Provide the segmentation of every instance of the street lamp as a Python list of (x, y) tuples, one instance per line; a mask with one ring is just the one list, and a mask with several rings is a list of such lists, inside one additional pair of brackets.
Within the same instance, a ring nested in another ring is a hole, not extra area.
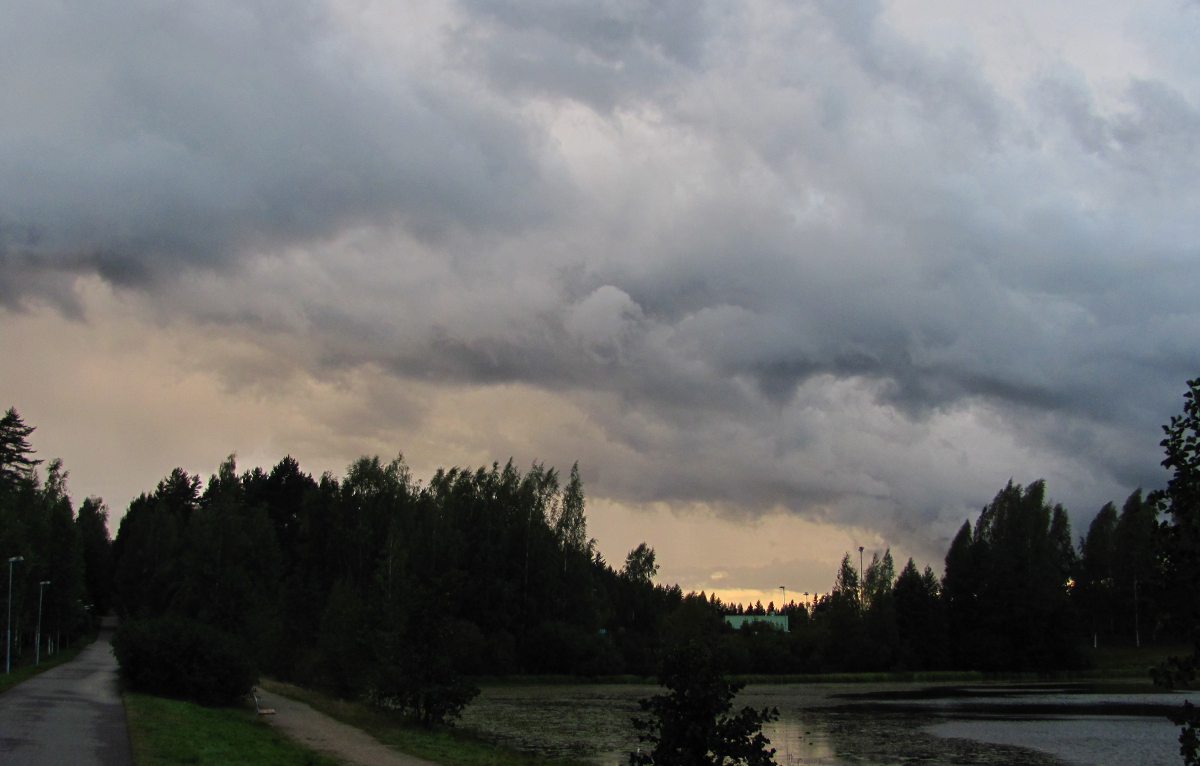
[(40, 664), (40, 654), (41, 638), (40, 631), (42, 616), (42, 610), (44, 587), (52, 583), (50, 581), (41, 581), (39, 584), (39, 599), (38, 618), (36, 632), (35, 666)]
[(6, 674), (11, 674), (11, 617), (12, 595), (13, 563), (24, 561), (24, 557), (18, 556), (8, 558), (9, 568), (9, 581), (8, 598), (7, 621), (6, 663)]

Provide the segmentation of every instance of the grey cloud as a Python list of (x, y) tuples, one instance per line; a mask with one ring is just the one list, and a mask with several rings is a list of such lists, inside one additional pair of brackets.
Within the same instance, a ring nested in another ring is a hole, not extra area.
[(319, 3), (106, 3), (12, 3), (1, 12), (5, 29), (16, 30), (0, 54), (7, 81), (0, 175), (8, 180), (0, 194), (0, 243), (8, 271), (39, 264), (98, 271), (117, 283), (142, 283), (180, 266), (228, 264), (248, 250), (326, 237), (351, 224), (402, 220), (411, 230), (435, 237), (447, 227), (502, 230), (536, 221), (565, 193), (540, 164), (538, 138), (505, 114), (414, 77), (381, 78), (349, 49), (353, 43)]
[(700, 64), (708, 25), (706, 4), (682, 0), (663, 0), (651, 3), (628, 0), (554, 2), (511, 0), (503, 2), (462, 0), (472, 20), (464, 36), (470, 46), (464, 55), (479, 62), (500, 87), (539, 94), (577, 99), (606, 111), (631, 98), (644, 98), (648, 88), (659, 89), (672, 79), (676, 68), (694, 68)]
[[(26, 85), (1, 121), (0, 174), (24, 183), (0, 189), (1, 284), (14, 301), (40, 263), (98, 271), (113, 283), (142, 285), (163, 311), (260, 331), (292, 333), (317, 351), (295, 364), (329, 369), (374, 364), (397, 377), (471, 384), (523, 383), (573, 400), (609, 441), (580, 447), (602, 466), (599, 491), (622, 500), (712, 503), (738, 514), (783, 508), (917, 536), (983, 504), (1004, 480), (1049, 477), (1085, 508), (1157, 477), (1157, 426), (1177, 409), (1184, 379), (1200, 374), (1195, 151), (1200, 120), (1190, 86), (1164, 72), (1131, 78), (1101, 94), (1092, 74), (1066, 62), (1038, 68), (1019, 99), (996, 86), (981, 52), (934, 53), (890, 27), (877, 2), (771, 3), (720, 9), (693, 3), (508, 3), (449, 4), (432, 60), (373, 62), (322, 4), (80, 5), (68, 19), (18, 4), (30, 41), (0, 53)], [(225, 269), (211, 285), (166, 277), (181, 264)]]

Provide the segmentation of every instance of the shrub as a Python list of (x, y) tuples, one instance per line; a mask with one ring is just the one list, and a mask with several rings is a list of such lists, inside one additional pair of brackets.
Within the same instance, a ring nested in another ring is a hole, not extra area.
[(481, 691), (460, 675), (453, 659), (446, 650), (451, 641), (452, 623), (428, 616), (426, 611), (425, 619), (408, 624), (406, 631), (382, 635), (378, 643), (383, 653), (383, 661), (378, 665), (372, 689), (367, 696), (371, 703), (384, 708), (401, 710), (424, 726), (452, 725), (454, 719), (461, 717), (462, 710)]
[(232, 704), (250, 692), (258, 677), (258, 672), (241, 642), (231, 635), (200, 622), (178, 617), (163, 617), (154, 619), (130, 621), (122, 624), (113, 640), (113, 650), (124, 678), (132, 689), (156, 695), (192, 700), (208, 706)]
[(773, 758), (775, 750), (767, 747), (771, 742), (761, 732), (762, 725), (778, 719), (778, 710), (771, 708), (759, 711), (747, 706), (732, 715), (732, 701), (744, 684), (727, 682), (721, 670), (718, 661), (709, 647), (700, 643), (690, 642), (669, 652), (663, 661), (659, 677), (660, 682), (669, 692), (639, 701), (640, 709), (651, 717), (631, 719), (640, 740), (653, 746), (649, 752), (638, 751), (630, 754), (628, 766), (778, 766)]

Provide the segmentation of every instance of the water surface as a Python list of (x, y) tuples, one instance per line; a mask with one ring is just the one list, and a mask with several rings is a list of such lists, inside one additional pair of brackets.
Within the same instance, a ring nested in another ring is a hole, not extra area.
[[(1060, 766), (1064, 764), (1174, 766), (1183, 762), (1178, 753), (1178, 729), (1165, 718), (1165, 711), (1180, 707), (1187, 694), (1163, 692), (1145, 684), (1022, 684), (872, 684), (836, 685), (804, 684), (756, 685), (745, 688), (735, 704), (779, 708), (780, 720), (764, 728), (781, 766), (920, 763), (934, 766), (968, 764), (1011, 764), (1015, 766)], [(629, 719), (638, 713), (637, 700), (663, 691), (660, 687), (631, 685), (488, 687), (465, 712), (463, 724), (518, 749), (539, 754), (583, 759), (601, 766), (622, 766), (639, 743)]]

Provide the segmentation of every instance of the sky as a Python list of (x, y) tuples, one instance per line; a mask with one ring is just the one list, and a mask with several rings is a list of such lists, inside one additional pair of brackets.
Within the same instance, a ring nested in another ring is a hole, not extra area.
[(1046, 479), (1049, 497), (1069, 508), (1079, 536), (1102, 503), (1165, 484), (1159, 427), (1181, 410), (1186, 381), (1200, 372), (1200, 6), (1196, 1), (752, 0), (256, 0), (13, 0), (0, 7), (0, 400), (32, 424), (39, 457), (63, 457), (75, 497), (103, 496), (117, 521), (129, 501), (178, 466), (207, 476), (232, 452), (243, 469), (293, 455), (309, 473), (340, 473), (358, 455), (404, 456), (418, 478), (450, 465), (581, 465), (591, 533), (612, 564), (644, 539), (657, 550), (661, 581), (738, 598), (829, 591), (841, 555), (858, 547), (940, 567), (950, 537), (1007, 483)]

